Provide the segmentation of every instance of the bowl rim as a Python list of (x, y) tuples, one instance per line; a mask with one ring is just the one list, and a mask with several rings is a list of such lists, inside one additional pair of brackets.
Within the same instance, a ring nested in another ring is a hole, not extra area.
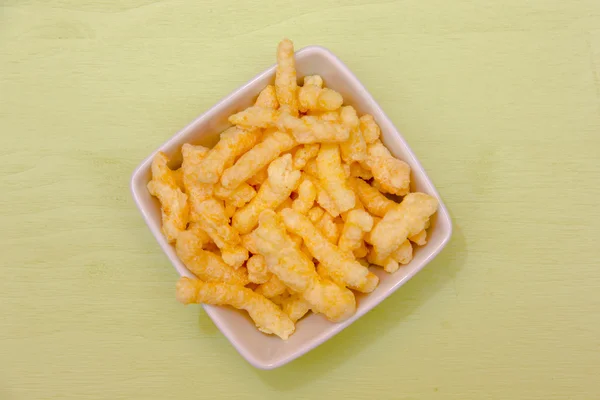
[[(284, 365), (307, 353), (333, 337), (367, 313), (379, 305), (419, 272), (436, 257), (447, 245), (453, 235), (453, 226), (450, 214), (436, 188), (407, 142), (381, 107), (358, 78), (354, 74), (335, 54), (326, 48), (318, 45), (310, 45), (300, 49), (295, 53), (296, 57), (312, 52), (320, 53), (329, 59), (335, 67), (345, 72), (354, 82), (360, 90), (363, 97), (380, 111), (381, 116), (395, 131), (391, 135), (398, 135), (406, 151), (412, 159), (412, 169), (418, 168), (422, 174), (429, 187), (430, 194), (437, 198), (439, 203), (437, 214), (438, 220), (443, 219), (445, 227), (444, 235), (438, 245), (430, 251), (419, 267), (409, 272), (385, 291), (378, 294), (376, 303), (369, 308), (357, 309), (354, 315), (343, 322), (332, 324), (330, 328), (305, 345), (276, 360), (269, 362), (263, 362), (259, 360), (243, 345), (233, 337), (231, 330), (224, 326), (224, 322), (219, 314), (222, 307), (202, 304), (203, 308), (216, 326), (243, 358), (256, 368), (266, 370), (274, 369)], [(182, 276), (194, 277), (185, 267), (181, 267), (172, 258), (166, 249), (171, 246), (163, 237), (162, 232), (150, 223), (151, 217), (138, 192), (138, 182), (143, 174), (147, 172), (156, 153), (181, 140), (189, 131), (202, 122), (209, 119), (222, 107), (228, 104), (239, 93), (252, 86), (255, 82), (273, 74), (277, 64), (273, 64), (253, 77), (245, 83), (232, 91), (169, 138), (149, 154), (134, 170), (130, 179), (130, 189), (133, 199), (145, 222), (161, 248), (177, 272)]]

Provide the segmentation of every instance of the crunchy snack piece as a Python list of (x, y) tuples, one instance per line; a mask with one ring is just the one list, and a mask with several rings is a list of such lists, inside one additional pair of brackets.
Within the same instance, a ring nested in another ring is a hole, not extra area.
[(288, 133), (276, 132), (266, 137), (261, 142), (240, 157), (233, 166), (225, 170), (221, 178), (221, 183), (223, 187), (231, 189), (237, 187), (267, 165), (281, 154), (295, 146), (295, 141)]
[(385, 259), (401, 244), (410, 236), (414, 235), (423, 230), (430, 216), (436, 212), (438, 203), (435, 198), (424, 193), (409, 193), (398, 206), (390, 210), (383, 218), (373, 229), (370, 234), (370, 240), (378, 254), (381, 258)]
[(427, 242), (427, 233), (426, 229), (423, 229), (423, 230), (416, 234), (409, 237), (408, 239), (412, 242), (419, 246), (424, 246)]
[(307, 115), (301, 118), (297, 118), (286, 113), (281, 113), (277, 121), (277, 126), (281, 129), (291, 133), (298, 143), (304, 144), (320, 142), (325, 143), (333, 143), (346, 141), (350, 135), (349, 130), (341, 124), (324, 121), (318, 117)]
[(365, 162), (372, 172), (375, 179), (384, 191), (394, 194), (403, 196), (410, 192), (410, 166), (406, 163), (393, 157), (387, 148), (386, 148), (380, 140), (368, 145), (368, 156)]
[[(198, 179), (204, 183), (216, 183), (225, 168), (232, 164), (237, 157), (252, 148), (257, 142), (261, 134), (260, 130), (253, 128), (247, 129), (243, 129), (236, 127), (231, 127), (222, 133), (220, 141), (212, 148), (198, 166)], [(265, 110), (267, 109), (259, 108)]]
[(310, 311), (311, 305), (300, 295), (296, 294), (282, 300), (281, 306), (282, 310), (287, 314), (294, 323), (301, 319), (305, 315)]
[(188, 195), (188, 199), (190, 208), (190, 221), (198, 221), (197, 206), (203, 201), (212, 197), (213, 193), (213, 184), (202, 183), (198, 179), (200, 172), (198, 167), (211, 149), (201, 146), (196, 146), (189, 144), (184, 144), (181, 149), (183, 158), (181, 170), (182, 172), (182, 178), (185, 190)]
[(369, 180), (373, 178), (373, 175), (371, 171), (366, 168), (365, 168), (359, 163), (357, 162), (353, 162), (355, 163), (350, 164), (350, 176), (353, 177), (360, 178), (365, 180)]
[(370, 232), (373, 226), (373, 217), (367, 212), (363, 210), (352, 210), (348, 213), (338, 244), (341, 251), (352, 252), (360, 248), (364, 244), (363, 239), (365, 232)]
[(298, 212), (305, 214), (313, 207), (315, 200), (317, 196), (317, 190), (315, 186), (310, 179), (304, 179), (297, 189), (298, 197), (294, 200), (292, 204), (292, 208)]
[(367, 159), (367, 146), (359, 127), (359, 120), (355, 109), (351, 106), (345, 106), (340, 110), (340, 115), (342, 122), (350, 132), (349, 138), (347, 141), (340, 143), (341, 156), (344, 162), (349, 164)]
[(362, 132), (364, 138), (367, 144), (373, 143), (379, 139), (381, 132), (380, 128), (375, 121), (372, 115), (366, 114), (360, 117), (360, 128)]
[(232, 205), (238, 208), (242, 207), (252, 199), (256, 195), (256, 191), (253, 187), (248, 184), (244, 182), (237, 186), (233, 189), (228, 189), (219, 184), (215, 185), (214, 190), (214, 196), (219, 199), (223, 200), (227, 203)]
[(281, 215), (288, 230), (302, 237), (304, 243), (313, 255), (327, 270), (332, 279), (337, 283), (365, 293), (368, 293), (374, 290), (378, 283), (379, 279), (356, 261), (352, 256), (345, 253), (326, 239), (310, 221), (308, 218), (290, 209), (281, 210)]
[(272, 298), (278, 296), (282, 294), (287, 291), (287, 286), (282, 282), (276, 274), (271, 274), (267, 282), (258, 286), (255, 290), (255, 292), (264, 296), (267, 298)]
[(276, 94), (275, 87), (272, 85), (267, 85), (259, 94), (255, 102), (255, 106), (266, 108), (275, 109), (279, 108), (279, 103), (277, 99)]
[(285, 340), (294, 332), (295, 326), (291, 319), (281, 309), (264, 297), (243, 286), (225, 283), (205, 282), (201, 280), (183, 277), (177, 282), (176, 293), (177, 300), (184, 304), (201, 303), (216, 305), (229, 305), (239, 309), (246, 310), (260, 331), (270, 334), (274, 334)]
[(289, 39), (284, 39), (279, 43), (277, 51), (277, 65), (275, 81), (275, 86), (277, 99), (282, 108), (285, 108), (292, 115), (298, 115), (297, 83), (295, 64), (293, 43)]
[(162, 229), (163, 233), (169, 242), (175, 241), (178, 235), (185, 230), (189, 217), (189, 212), (188, 197), (178, 186), (175, 174), (168, 166), (168, 158), (165, 153), (159, 152), (154, 158), (151, 165), (152, 175), (152, 179), (147, 186), (150, 194), (158, 198), (161, 204), (162, 224)]
[(314, 143), (308, 144), (302, 146), (294, 153), (293, 158), (293, 165), (295, 169), (303, 169), (306, 165), (308, 161), (316, 157), (318, 153), (320, 146), (318, 143)]
[[(302, 295), (303, 299), (307, 301), (316, 312), (322, 313), (332, 321), (340, 321), (347, 318), (353, 314), (356, 306), (354, 296), (349, 290), (341, 287), (330, 281), (320, 278), (315, 270), (315, 266), (307, 255), (301, 252), (299, 248), (292, 241), (279, 217), (272, 210), (265, 210), (260, 217), (259, 226), (252, 234), (255, 238), (256, 243), (260, 252), (265, 258), (267, 266), (272, 273), (277, 276), (293, 291)], [(290, 209), (286, 209), (282, 212), (289, 211), (294, 212)]]
[(347, 183), (346, 178), (341, 162), (339, 146), (334, 144), (323, 144), (320, 149), (316, 160), (317, 164), (320, 183), (334, 201), (339, 211), (343, 212), (353, 208), (355, 204), (355, 195), (353, 190), (351, 190)]
[(268, 269), (266, 263), (265, 259), (261, 254), (256, 254), (249, 258), (246, 264), (247, 269), (248, 273), (248, 278), (250, 282), (258, 284), (262, 284), (267, 282), (270, 278), (271, 274)]
[(211, 282), (223, 282), (241, 285), (246, 285), (249, 281), (247, 272), (243, 268), (235, 269), (224, 262), (220, 256), (204, 249), (203, 248), (210, 240), (207, 234), (196, 224), (192, 224), (190, 228), (179, 235), (177, 239), (175, 249), (178, 257), (193, 274), (204, 281)]
[(395, 208), (399, 204), (384, 196), (383, 194), (363, 180), (359, 179), (354, 179), (353, 183), (359, 198), (363, 204), (371, 214), (381, 217), (385, 216), (391, 209)]
[(331, 111), (339, 109), (343, 103), (343, 97), (337, 92), (328, 88), (323, 88), (323, 82), (321, 76), (309, 76), (304, 78), (304, 86), (298, 89), (298, 99), (301, 112), (314, 111)]
[(232, 218), (233, 227), (243, 234), (248, 233), (256, 226), (260, 214), (263, 210), (276, 208), (288, 198), (297, 186), (301, 176), (300, 171), (293, 170), (292, 165), (292, 158), (290, 154), (286, 154), (273, 161), (269, 166), (268, 171), (268, 180), (261, 186), (257, 195), (245, 206), (237, 211)]

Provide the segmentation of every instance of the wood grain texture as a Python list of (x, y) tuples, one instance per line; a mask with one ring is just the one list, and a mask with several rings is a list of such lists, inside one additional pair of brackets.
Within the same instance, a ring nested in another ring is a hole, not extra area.
[[(596, 0), (474, 1), (421, 0), (237, 1), (197, 1), (5, 0), (0, 3), (0, 246), (0, 399), (278, 399), (287, 394), (296, 399), (600, 399), (600, 271), (599, 267), (600, 199), (600, 3)], [(245, 363), (199, 308), (179, 306), (174, 299), (175, 273), (146, 228), (129, 195), (128, 180), (135, 166), (162, 142), (225, 95), (273, 62), (275, 45), (285, 35), (299, 47), (315, 43), (332, 49), (359, 77), (404, 134), (444, 198), (455, 220), (455, 236), (443, 254), (388, 300), (331, 341), (286, 367), (270, 372), (257, 371)]]

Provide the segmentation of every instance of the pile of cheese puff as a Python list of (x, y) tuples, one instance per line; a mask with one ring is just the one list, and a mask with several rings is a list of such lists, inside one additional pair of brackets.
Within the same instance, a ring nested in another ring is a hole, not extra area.
[[(413, 258), (413, 245), (425, 245), (430, 218), (437, 210), (437, 199), (423, 193), (410, 193), (410, 166), (393, 157), (380, 140), (380, 128), (371, 115), (358, 116), (353, 106), (343, 106), (343, 98), (338, 92), (325, 87), (320, 75), (306, 76), (302, 87), (297, 86), (293, 43), (284, 39), (278, 46), (275, 84), (265, 87), (252, 106), (228, 118), (233, 126), (220, 134), (220, 140), (212, 149), (189, 144), (182, 145), (182, 168), (171, 170), (165, 153), (157, 153), (152, 164), (152, 177), (147, 190), (161, 202), (163, 233), (170, 243), (174, 243), (178, 257), (197, 278), (181, 277), (177, 284), (176, 297), (183, 304), (198, 303), (232, 306), (247, 311), (259, 330), (286, 339), (295, 331), (295, 323), (310, 311), (322, 314), (331, 321), (340, 322), (352, 316), (357, 308), (354, 292), (371, 293), (380, 281), (369, 269), (373, 264), (392, 274)], [(398, 204), (390, 195), (403, 197)]]

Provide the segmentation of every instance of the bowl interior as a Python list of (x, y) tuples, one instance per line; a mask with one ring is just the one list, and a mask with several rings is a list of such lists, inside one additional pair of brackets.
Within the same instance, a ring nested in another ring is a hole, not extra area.
[[(349, 69), (330, 52), (318, 46), (311, 46), (298, 51), (296, 55), (299, 82), (305, 75), (318, 74), (322, 76), (326, 85), (342, 94), (346, 104), (354, 106), (360, 115), (367, 113), (372, 114), (382, 129), (382, 139), (392, 154), (408, 163), (412, 169), (412, 189), (436, 196), (440, 202), (440, 208), (432, 220), (428, 243), (424, 246), (416, 249), (413, 260), (394, 274), (390, 275), (377, 268), (372, 269), (381, 279), (379, 287), (371, 294), (357, 296), (358, 306), (356, 315), (342, 323), (333, 324), (320, 315), (311, 314), (297, 323), (296, 332), (286, 341), (260, 333), (246, 314), (226, 307), (205, 306), (207, 313), (240, 353), (251, 363), (257, 367), (267, 369), (279, 366), (305, 353), (334, 335), (370, 310), (409, 279), (439, 253), (450, 238), (452, 228), (448, 213), (434, 187), (405, 141), (378, 105)], [(213, 146), (218, 139), (218, 134), (229, 126), (226, 117), (251, 105), (262, 88), (273, 82), (275, 70), (273, 66), (224, 99), (173, 137), (158, 149), (173, 157), (174, 166), (180, 162), (180, 148), (182, 144), (189, 143)], [(180, 275), (192, 276), (177, 257), (172, 246), (165, 241), (160, 231), (160, 210), (158, 201), (148, 194), (146, 185), (150, 178), (151, 155), (138, 167), (132, 179), (132, 190), (135, 200), (152, 232)]]

